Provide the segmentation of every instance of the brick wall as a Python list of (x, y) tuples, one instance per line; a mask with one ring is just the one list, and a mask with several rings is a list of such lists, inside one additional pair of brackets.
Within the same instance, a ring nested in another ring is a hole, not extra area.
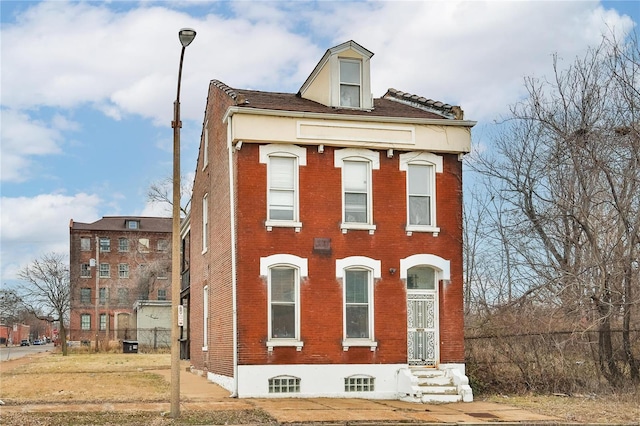
[[(436, 238), (430, 233), (413, 233), (412, 237), (405, 234), (405, 173), (399, 170), (399, 155), (387, 159), (386, 151), (380, 151), (380, 170), (373, 170), (373, 215), (377, 229), (372, 236), (366, 231), (353, 231), (343, 234), (339, 227), (341, 220), (341, 169), (335, 168), (333, 148), (327, 146), (321, 155), (315, 146), (307, 146), (307, 165), (300, 168), (300, 214), (303, 225), (299, 234), (290, 228), (275, 228), (269, 233), (264, 226), (266, 215), (266, 164), (259, 164), (259, 145), (245, 143), (241, 151), (234, 153), (237, 163), (237, 195), (242, 205), (238, 207), (238, 314), (239, 364), (296, 363), (406, 363), (406, 291), (398, 273), (390, 275), (389, 268), (399, 269), (400, 259), (419, 253), (434, 254), (451, 261), (451, 282), (440, 288), (440, 322), (441, 362), (463, 362), (463, 342), (461, 212), (461, 164), (455, 155), (444, 155), (444, 170), (436, 178), (437, 204), (437, 222), (442, 231)], [(305, 342), (302, 351), (287, 347), (276, 347), (270, 355), (265, 344), (267, 337), (267, 294), (266, 277), (259, 277), (259, 258), (278, 253), (289, 253), (308, 259), (309, 277), (301, 286), (301, 339)], [(375, 334), (379, 349), (373, 352), (367, 347), (342, 350), (342, 284), (336, 280), (335, 260), (350, 256), (364, 256), (381, 260), (383, 277), (375, 283), (374, 298), (375, 308)], [(313, 253), (313, 238), (331, 238), (332, 255)]]
[[(212, 85), (210, 89), (204, 123), (208, 121), (209, 143), (208, 164), (203, 170), (203, 142), (201, 144), (193, 190), (191, 217), (191, 261), (190, 278), (191, 310), (190, 314), (191, 362), (196, 368), (229, 377), (233, 377), (233, 327), (231, 259), (231, 233), (229, 197), (229, 175), (227, 141), (227, 128), (221, 118), (230, 105), (230, 99)], [(202, 239), (202, 211), (203, 197), (208, 193), (209, 233), (209, 241), (208, 250), (203, 254)], [(203, 352), (204, 315), (203, 290), (206, 285), (209, 289), (209, 299), (208, 350)]]

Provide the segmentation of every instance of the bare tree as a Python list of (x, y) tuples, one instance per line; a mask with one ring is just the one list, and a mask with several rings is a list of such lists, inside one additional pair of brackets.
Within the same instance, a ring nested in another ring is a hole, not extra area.
[(67, 356), (66, 331), (65, 322), (68, 316), (70, 308), (70, 281), (68, 263), (64, 255), (56, 253), (50, 253), (43, 256), (22, 269), (18, 274), (18, 278), (24, 282), (18, 286), (17, 291), (23, 304), (39, 319), (51, 322), (59, 322), (59, 329), (60, 341), (63, 355)]
[[(159, 204), (165, 206), (167, 212), (172, 213), (173, 198), (172, 200), (172, 177), (168, 177), (158, 181), (152, 182), (147, 192), (147, 201), (153, 204)], [(191, 181), (187, 182), (181, 176), (181, 198), (186, 195), (191, 195), (192, 183)], [(189, 200), (184, 206), (180, 205), (180, 210), (182, 215), (186, 216), (189, 208)], [(188, 198), (190, 201), (190, 196)]]
[[(492, 259), (509, 270), (508, 289), (515, 282), (526, 282), (527, 286), (510, 296), (512, 303), (535, 302), (534, 306), (543, 306), (547, 313), (552, 307), (576, 329), (598, 329), (596, 361), (600, 373), (613, 386), (622, 386), (628, 378), (634, 383), (640, 383), (638, 354), (633, 353), (632, 328), (637, 327), (640, 299), (640, 143), (640, 57), (637, 37), (622, 43), (607, 37), (601, 44), (563, 70), (559, 58), (554, 57), (554, 77), (548, 80), (528, 78), (524, 81), (529, 96), (511, 109), (510, 117), (502, 123), (491, 153), (476, 154), (467, 164), (489, 182), (488, 190), (500, 209), (493, 209), (492, 228), (499, 234), (502, 247)], [(622, 343), (613, 337), (613, 329), (622, 329)]]

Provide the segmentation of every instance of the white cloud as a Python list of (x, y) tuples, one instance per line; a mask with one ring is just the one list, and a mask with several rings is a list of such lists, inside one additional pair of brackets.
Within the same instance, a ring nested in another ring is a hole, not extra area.
[[(468, 119), (485, 122), (497, 116), (523, 94), (523, 76), (550, 74), (553, 52), (569, 63), (589, 46), (598, 45), (601, 35), (613, 29), (618, 36), (632, 28), (633, 21), (594, 2), (481, 2), (463, 1), (395, 2), (239, 2), (227, 3), (155, 2), (121, 3), (45, 1), (22, 7), (14, 21), (4, 20), (0, 34), (2, 41), (2, 148), (2, 182), (12, 182), (14, 194), (39, 193), (43, 191), (16, 185), (42, 174), (35, 159), (63, 155), (70, 146), (69, 132), (83, 132), (79, 144), (92, 144), (91, 134), (108, 134), (111, 130), (93, 123), (73, 121), (79, 110), (91, 109), (122, 123), (134, 114), (161, 128), (153, 142), (171, 152), (168, 129), (173, 116), (180, 48), (176, 32), (183, 27), (195, 27), (198, 36), (187, 49), (184, 61), (181, 100), (183, 147), (196, 151), (210, 79), (218, 79), (236, 88), (296, 92), (328, 47), (352, 39), (375, 53), (372, 62), (373, 95), (379, 97), (390, 87), (462, 106)], [(131, 199), (144, 199), (125, 188), (111, 186), (109, 177), (92, 177), (86, 173), (60, 185), (75, 185), (73, 192), (88, 191), (104, 197), (79, 193), (72, 196), (53, 194), (2, 198), (2, 277), (8, 277), (40, 252), (68, 250), (68, 219), (90, 222), (109, 214), (132, 214)], [(95, 146), (105, 164), (117, 164), (117, 154), (129, 148), (145, 162), (126, 135), (115, 133), (107, 148)], [(140, 215), (167, 214), (159, 206), (143, 206)], [(189, 15), (192, 5), (211, 12)], [(196, 164), (183, 164), (185, 171), (192, 171)]]
[(60, 130), (72, 130), (77, 128), (77, 123), (72, 122), (60, 115), (56, 115), (50, 123), (33, 119), (26, 113), (3, 108), (0, 112), (2, 124), (0, 132), (2, 143), (1, 170), (1, 181), (21, 182), (29, 179), (34, 171), (31, 167), (31, 157), (62, 154), (61, 146), (62, 136)]
[(96, 195), (81, 193), (70, 196), (58, 194), (44, 194), (33, 197), (1, 197), (0, 225), (2, 232), (0, 236), (2, 264), (1, 280), (8, 280), (15, 279), (16, 272), (42, 254), (52, 252), (68, 253), (69, 230), (68, 225), (71, 219), (81, 222), (92, 222), (100, 218), (98, 211), (102, 200)]

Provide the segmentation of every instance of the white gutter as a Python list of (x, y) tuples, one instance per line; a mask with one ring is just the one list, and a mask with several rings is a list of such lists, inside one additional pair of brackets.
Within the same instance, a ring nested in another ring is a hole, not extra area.
[(231, 116), (235, 114), (243, 114), (267, 116), (274, 116), (298, 118), (330, 120), (355, 121), (394, 123), (412, 124), (433, 125), (461, 127), (472, 127), (476, 125), (477, 121), (464, 120), (444, 119), (411, 118), (403, 117), (376, 116), (321, 113), (292, 111), (267, 109), (233, 106), (228, 108), (223, 118), (223, 123), (230, 121)]
[(231, 116), (226, 123), (228, 127), (227, 132), (228, 162), (229, 173), (230, 215), (231, 241), (231, 270), (232, 278), (232, 318), (233, 340), (232, 346), (233, 350), (233, 364), (234, 388), (231, 397), (238, 397), (238, 353), (237, 330), (237, 282), (236, 278), (237, 268), (236, 258), (235, 207), (233, 168), (233, 158), (232, 133)]

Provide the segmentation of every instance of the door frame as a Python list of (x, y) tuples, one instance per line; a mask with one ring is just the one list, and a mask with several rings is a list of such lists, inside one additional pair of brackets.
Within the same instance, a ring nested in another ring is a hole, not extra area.
[[(435, 358), (435, 367), (439, 366), (441, 349), (440, 340), (440, 311), (439, 307), (440, 297), (440, 282), (444, 280), (450, 280), (450, 261), (433, 254), (416, 254), (400, 260), (400, 277), (404, 284), (407, 303), (408, 307), (409, 294), (424, 294), (431, 293), (435, 294), (435, 305), (434, 309), (435, 321), (435, 349), (436, 353)], [(435, 290), (410, 290), (406, 288), (408, 270), (415, 266), (428, 266), (435, 270)], [(408, 340), (408, 311), (407, 313), (406, 330), (405, 332)], [(408, 349), (407, 352), (407, 363), (409, 362), (408, 357)]]

